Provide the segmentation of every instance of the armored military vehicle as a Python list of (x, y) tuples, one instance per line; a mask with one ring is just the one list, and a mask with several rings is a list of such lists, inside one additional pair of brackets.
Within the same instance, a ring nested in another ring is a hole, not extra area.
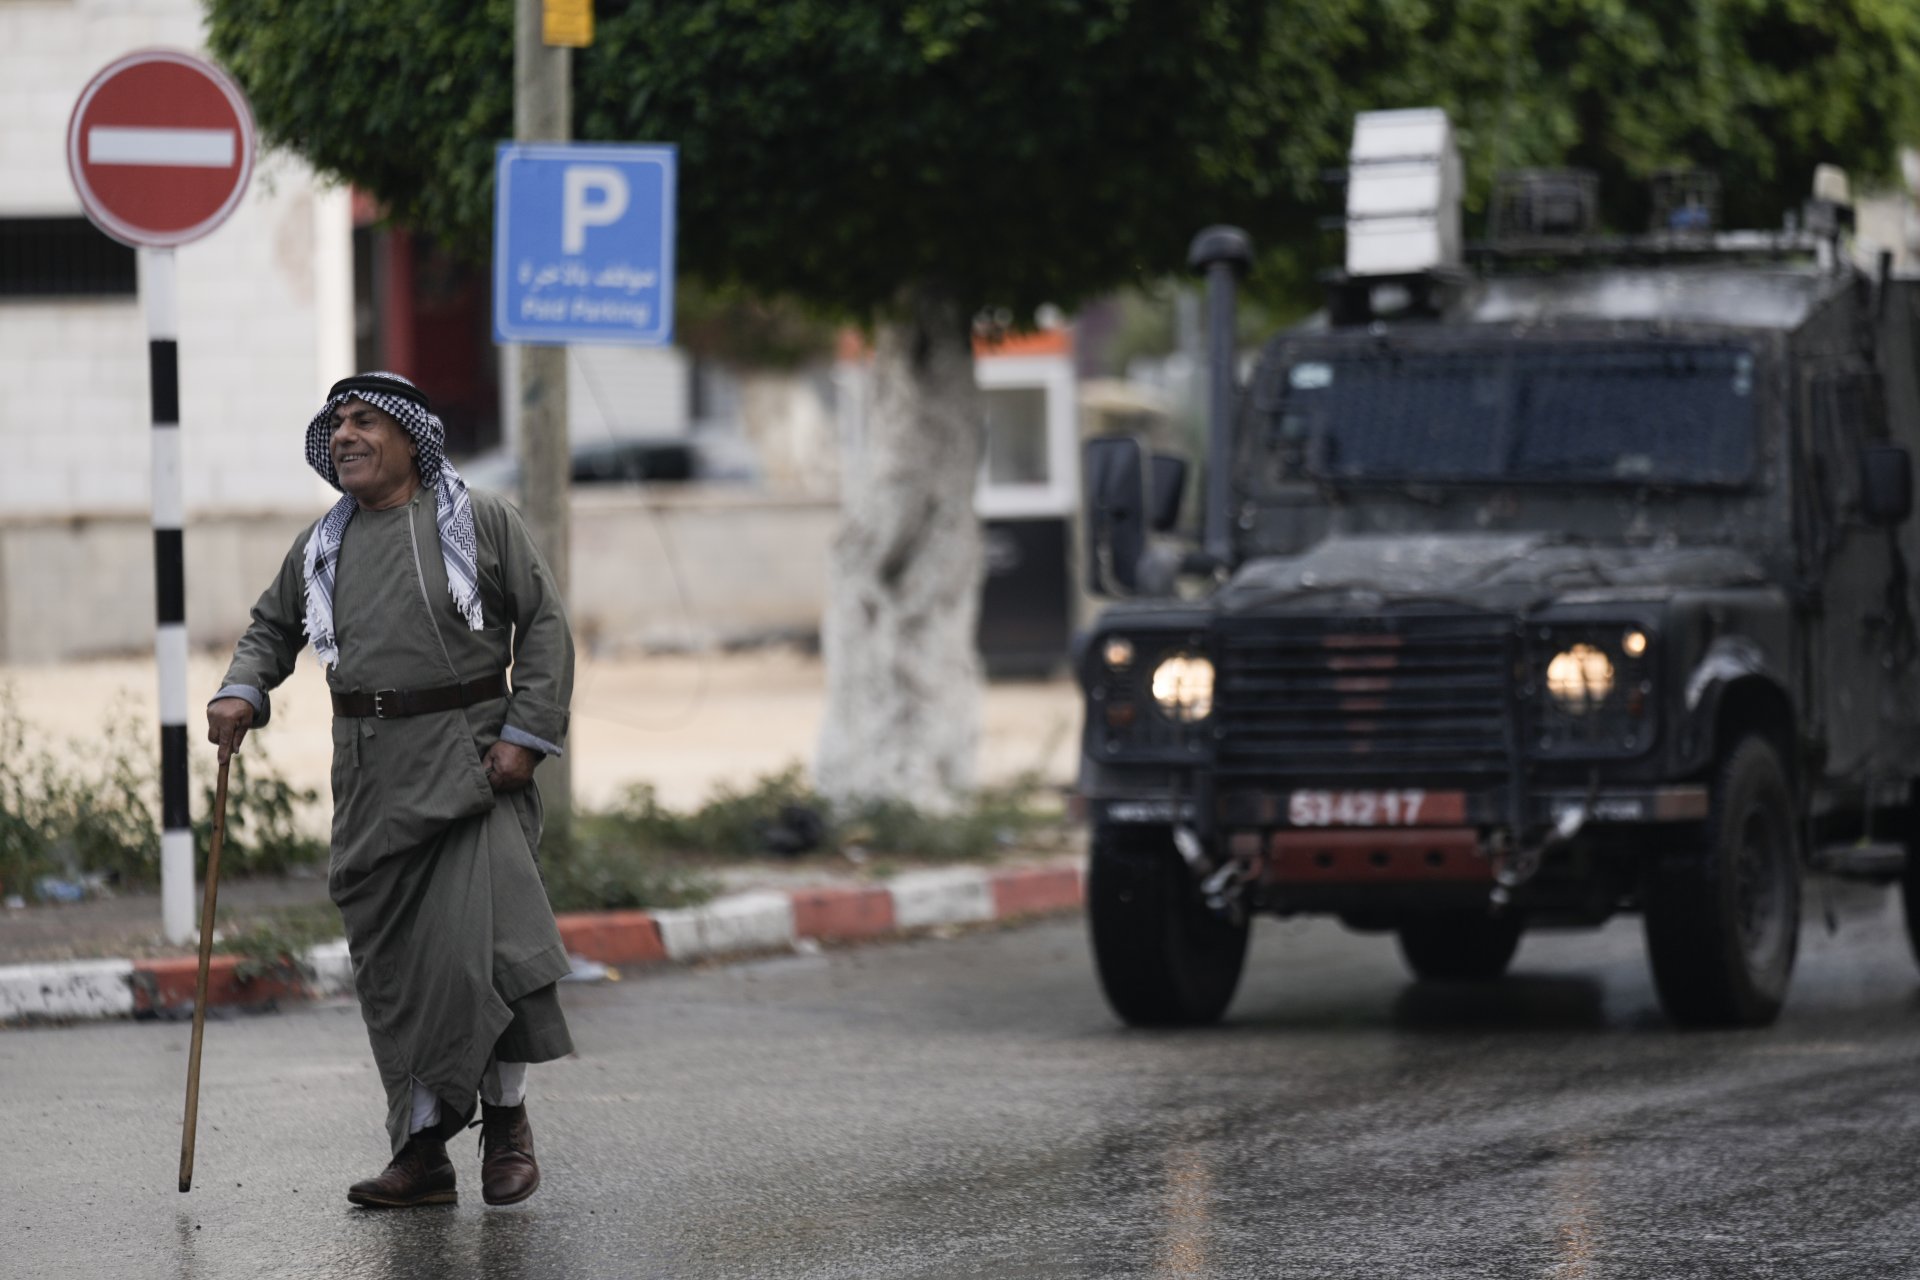
[(1861, 257), (1839, 172), (1822, 172), (1814, 198), (1778, 232), (1721, 232), (1709, 175), (1664, 178), (1648, 234), (1601, 235), (1593, 179), (1573, 170), (1514, 174), (1497, 182), (1485, 242), (1459, 240), (1459, 167), (1444, 114), (1419, 110), (1360, 116), (1348, 173), (1347, 266), (1330, 280), (1325, 321), (1274, 336), (1243, 381), (1230, 351), (1234, 280), (1252, 261), (1246, 236), (1226, 227), (1201, 233), (1191, 259), (1210, 279), (1213, 408), (1198, 546), (1172, 545), (1186, 463), (1119, 438), (1090, 441), (1086, 463), (1090, 585), (1117, 598), (1084, 636), (1076, 660), (1086, 708), (1080, 786), (1091, 824), (1090, 925), (1099, 976), (1112, 1008), (1129, 1024), (1199, 1024), (1220, 1018), (1241, 977), (1252, 915), (1332, 914), (1355, 930), (1391, 933), (1421, 979), (1486, 981), (1502, 975), (1527, 929), (1591, 925), (1638, 911), (1662, 1007), (1680, 1024), (1762, 1025), (1779, 1012), (1794, 964), (1807, 876), (1829, 874), (1906, 887), (1910, 934), (1920, 898), (1907, 849), (1920, 831), (1920, 689), (1916, 689), (1910, 451), (1920, 430), (1920, 287)]

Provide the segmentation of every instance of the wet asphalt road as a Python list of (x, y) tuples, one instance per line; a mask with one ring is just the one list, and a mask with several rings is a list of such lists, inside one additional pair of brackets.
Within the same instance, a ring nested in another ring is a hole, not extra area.
[(484, 1210), (471, 1146), (458, 1144), (459, 1207), (370, 1214), (345, 1205), (344, 1185), (385, 1162), (377, 1089), (356, 1011), (335, 1006), (210, 1023), (195, 1191), (174, 1190), (187, 1025), (123, 1023), (0, 1033), (0, 1277), (880, 1277), (1257, 1276), (1314, 1277), (1920, 1277), (1920, 980), (1891, 908), (1851, 904), (1838, 937), (1810, 924), (1791, 1003), (1777, 1027), (1756, 1033), (1677, 1033), (1658, 1016), (1633, 920), (1594, 933), (1530, 935), (1508, 980), (1480, 990), (1410, 983), (1389, 940), (1351, 935), (1328, 922), (1261, 922), (1248, 979), (1223, 1029), (1164, 1035), (1120, 1030), (1100, 1003), (1077, 921), (569, 989), (578, 1058), (533, 1070), (533, 1115), (546, 1183), (530, 1203)]

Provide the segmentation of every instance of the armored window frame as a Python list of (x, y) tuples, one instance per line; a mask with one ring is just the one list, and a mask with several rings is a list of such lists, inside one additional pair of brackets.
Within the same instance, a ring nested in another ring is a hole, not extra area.
[(1885, 436), (1883, 400), (1878, 374), (1858, 359), (1843, 358), (1835, 360), (1809, 360), (1802, 369), (1802, 403), (1805, 409), (1803, 445), (1806, 453), (1809, 497), (1815, 519), (1823, 530), (1834, 530), (1861, 521), (1862, 501), (1858, 461), (1862, 445)]
[[(1755, 362), (1761, 353), (1736, 335), (1707, 332), (1656, 335), (1633, 340), (1614, 335), (1568, 334), (1544, 338), (1481, 334), (1456, 342), (1413, 341), (1403, 347), (1376, 339), (1370, 346), (1351, 340), (1310, 339), (1270, 347), (1251, 391), (1251, 421), (1241, 443), (1242, 473), (1269, 495), (1291, 485), (1354, 487), (1408, 485), (1523, 488), (1595, 485), (1729, 491), (1749, 489), (1761, 482), (1763, 473), (1758, 407), (1751, 408), (1740, 439), (1748, 454), (1723, 475), (1553, 472), (1503, 464), (1503, 469), (1449, 474), (1421, 470), (1334, 473), (1314, 456), (1323, 439), (1311, 429), (1287, 433), (1288, 382), (1294, 369), (1314, 365), (1380, 360), (1384, 367), (1404, 361), (1409, 372), (1427, 376), (1443, 374), (1450, 362), (1461, 366), (1516, 367), (1535, 378), (1555, 372), (1598, 377), (1611, 362), (1706, 359), (1724, 355)], [(1496, 380), (1503, 397), (1491, 410), (1488, 446), (1514, 451), (1519, 438), (1509, 371)], [(1743, 364), (1750, 379), (1756, 370)]]

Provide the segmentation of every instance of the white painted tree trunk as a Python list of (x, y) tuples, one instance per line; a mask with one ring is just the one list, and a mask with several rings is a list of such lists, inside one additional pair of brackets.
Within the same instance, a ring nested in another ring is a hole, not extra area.
[(981, 696), (975, 632), (983, 570), (981, 533), (972, 502), (985, 439), (974, 378), (969, 317), (939, 294), (914, 290), (898, 318), (879, 329), (873, 369), (873, 393), (860, 438), (843, 441), (841, 524), (834, 543), (822, 640), (829, 693), (815, 775), (822, 793), (836, 802), (903, 801), (937, 812), (949, 810), (971, 788)]

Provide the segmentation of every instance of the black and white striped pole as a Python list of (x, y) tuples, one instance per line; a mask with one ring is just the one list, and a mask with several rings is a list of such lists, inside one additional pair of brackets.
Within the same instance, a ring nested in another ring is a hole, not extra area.
[(184, 489), (181, 462), (178, 355), (178, 310), (175, 255), (172, 249), (141, 249), (141, 290), (148, 330), (152, 463), (152, 512), (156, 622), (155, 640), (160, 736), (162, 914), (165, 936), (176, 942), (191, 937), (194, 926), (194, 868), (189, 796), (184, 545)]
[(165, 935), (182, 942), (194, 933), (194, 855), (189, 806), (183, 484), (180, 435), (179, 306), (174, 249), (211, 233), (233, 212), (245, 192), (253, 164), (256, 137), (250, 110), (237, 85), (209, 62), (174, 50), (156, 49), (128, 54), (101, 70), (82, 91), (68, 124), (67, 151), (70, 177), (89, 217), (105, 234), (140, 250), (140, 289), (148, 331), (160, 760), (162, 916)]

